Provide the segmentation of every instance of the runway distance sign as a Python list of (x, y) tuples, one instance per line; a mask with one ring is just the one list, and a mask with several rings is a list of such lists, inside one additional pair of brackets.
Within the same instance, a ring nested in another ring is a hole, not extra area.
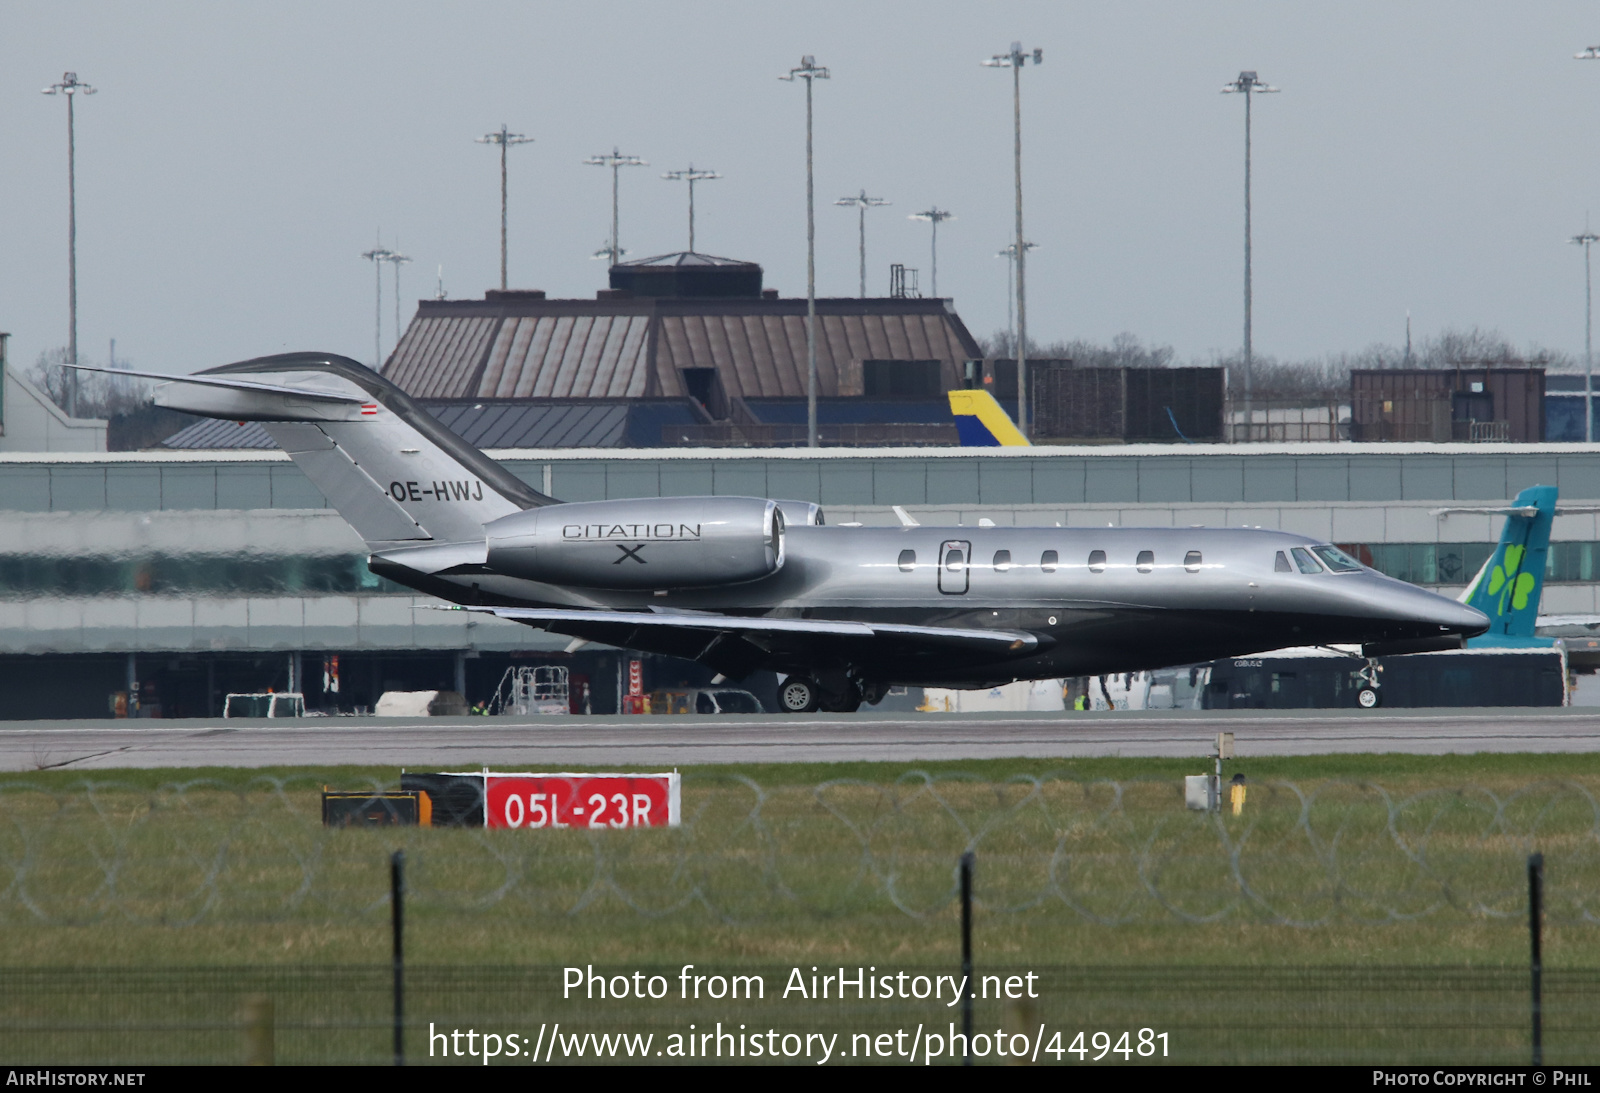
[(562, 828), (619, 829), (639, 827), (678, 827), (681, 822), (681, 780), (679, 774), (485, 773), (485, 826), (491, 828)]

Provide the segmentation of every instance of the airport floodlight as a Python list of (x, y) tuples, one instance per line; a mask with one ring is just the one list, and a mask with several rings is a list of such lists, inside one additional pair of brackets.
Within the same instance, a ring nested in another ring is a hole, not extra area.
[(534, 138), (508, 132), (507, 126), (503, 124), (500, 130), (475, 139), (477, 143), (498, 145), (500, 149), (501, 171), (501, 240), (500, 286), (503, 291), (508, 288), (507, 273), (507, 151), (509, 146), (533, 142)]
[[(78, 79), (77, 73), (68, 71), (64, 73), (62, 80), (42, 89), (42, 93), (48, 95), (64, 95), (67, 101), (69, 202), (69, 321), (68, 364), (77, 364), (76, 222), (75, 211), (75, 120), (74, 101), (77, 95), (91, 95), (97, 93), (97, 89)], [(68, 369), (67, 396), (69, 417), (77, 417), (79, 382), (77, 369)]]
[(620, 168), (626, 166), (648, 166), (647, 162), (636, 156), (622, 154), (618, 148), (614, 146), (613, 152), (589, 157), (583, 161), (587, 165), (609, 167), (613, 172), (612, 230), (609, 248), (612, 265), (617, 265), (623, 252), (619, 240), (619, 215), (618, 192)]
[(395, 345), (397, 349), (401, 336), (401, 314), (400, 271), (402, 266), (411, 262), (412, 258), (391, 250), (381, 261), (386, 261), (394, 267), (393, 278), (393, 288), (395, 308)]
[(1592, 341), (1592, 284), (1590, 254), (1592, 245), (1600, 241), (1600, 237), (1586, 227), (1584, 232), (1569, 239), (1568, 243), (1583, 246), (1585, 269), (1585, 385), (1584, 402), (1585, 424), (1585, 441), (1592, 443), (1594, 439), (1593, 420)]
[(1245, 260), (1244, 267), (1244, 408), (1247, 440), (1251, 437), (1252, 421), (1253, 347), (1253, 315), (1251, 204), (1251, 102), (1256, 94), (1277, 93), (1279, 89), (1260, 80), (1255, 70), (1242, 71), (1235, 80), (1223, 85), (1221, 92), (1225, 94), (1243, 94), (1245, 106), (1244, 243)]
[(602, 246), (591, 254), (591, 260), (604, 259), (609, 259), (614, 263), (630, 252), (625, 248), (613, 248), (610, 241), (602, 242)]
[(382, 364), (381, 347), (381, 328), (382, 306), (381, 275), (383, 262), (388, 261), (393, 252), (376, 244), (371, 250), (362, 253), (361, 257), (373, 262), (376, 282), (375, 289), (374, 371), (380, 370)]
[(941, 210), (935, 205), (924, 211), (908, 215), (908, 219), (930, 222), (932, 229), (931, 274), (931, 293), (934, 298), (938, 298), (937, 285), (937, 229), (941, 222), (954, 219), (954, 214), (947, 210)]
[(887, 206), (892, 203), (884, 199), (868, 196), (863, 188), (858, 196), (841, 197), (834, 203), (838, 206), (854, 206), (858, 208), (858, 224), (860, 273), (859, 294), (861, 298), (865, 298), (866, 265), (864, 223), (864, 213), (867, 208)]
[[(1014, 241), (996, 253), (995, 257), (1003, 257), (1007, 259), (1008, 282), (1007, 297), (1008, 316), (1007, 329), (1015, 347), (1017, 334), (1013, 310), (1013, 286), (1015, 274), (1015, 257), (1018, 250)], [(1038, 244), (1030, 241), (1025, 244), (1025, 250), (1037, 249)]]
[(689, 241), (688, 249), (692, 254), (695, 250), (695, 219), (694, 186), (697, 181), (716, 180), (723, 178), (718, 172), (710, 170), (697, 170), (691, 163), (686, 170), (664, 172), (661, 176), (663, 180), (684, 181), (688, 183)]
[(1035, 48), (1030, 54), (1023, 50), (1021, 43), (1013, 41), (1008, 52), (996, 55), (982, 62), (985, 67), (1010, 68), (1013, 74), (1015, 225), (1015, 291), (1016, 313), (1017, 427), (1025, 438), (1031, 433), (1027, 385), (1027, 341), (1025, 276), (1027, 247), (1024, 242), (1021, 160), (1022, 152), (1020, 98), (1020, 72), (1030, 60), (1036, 66), (1042, 63), (1042, 49)]
[(807, 447), (818, 447), (817, 404), (817, 381), (815, 329), (814, 194), (813, 145), (813, 84), (816, 79), (830, 79), (829, 69), (816, 65), (814, 55), (804, 55), (799, 65), (777, 78), (789, 82), (804, 79), (806, 87), (806, 191), (807, 213), (807, 310), (806, 333), (808, 369), (807, 374), (808, 394), (807, 398), (808, 420)]

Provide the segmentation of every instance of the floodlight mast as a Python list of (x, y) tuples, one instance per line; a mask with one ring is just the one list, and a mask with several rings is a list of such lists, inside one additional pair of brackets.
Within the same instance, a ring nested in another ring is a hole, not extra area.
[(1600, 240), (1600, 236), (1586, 228), (1583, 233), (1569, 239), (1569, 243), (1582, 246), (1584, 251), (1586, 304), (1585, 313), (1585, 387), (1584, 402), (1585, 424), (1585, 441), (1592, 443), (1594, 439), (1593, 418), (1592, 345), (1592, 284), (1590, 254), (1592, 245)]
[[(996, 253), (995, 257), (1005, 257), (1008, 261), (1008, 280), (1007, 299), (1008, 313), (1007, 328), (1014, 346), (1017, 334), (1013, 309), (1013, 288), (1015, 273), (1015, 258), (1017, 251), (1016, 244), (1012, 243)], [(1024, 245), (1026, 250), (1037, 249), (1038, 243), (1028, 242)]]
[(932, 284), (931, 293), (934, 298), (938, 298), (937, 285), (937, 232), (938, 226), (942, 221), (954, 219), (954, 214), (947, 210), (941, 210), (935, 205), (924, 211), (908, 215), (908, 219), (930, 222), (932, 229), (931, 258), (931, 278)]
[(660, 177), (665, 180), (686, 181), (688, 185), (689, 237), (688, 252), (695, 253), (695, 219), (694, 186), (697, 181), (716, 180), (724, 177), (712, 170), (697, 170), (691, 163), (686, 170), (664, 172)]
[[(75, 215), (75, 122), (74, 101), (77, 94), (90, 95), (96, 93), (97, 89), (79, 80), (75, 72), (65, 72), (61, 81), (42, 89), (42, 93), (48, 95), (65, 94), (68, 110), (69, 223), (69, 329), (68, 364), (77, 364), (76, 222)], [(79, 378), (76, 369), (68, 369), (68, 417), (78, 417)]]
[[(1018, 330), (1016, 345), (1017, 395), (1018, 400), (1016, 422), (1023, 437), (1029, 437), (1031, 433), (1029, 407), (1027, 397), (1027, 338), (1025, 292), (1026, 247), (1024, 242), (1021, 163), (1020, 72), (1030, 58), (1019, 42), (1013, 42), (1008, 53), (995, 55), (981, 63), (986, 67), (1009, 68), (1013, 69), (1014, 127), (1016, 309)], [(1035, 66), (1042, 64), (1042, 48), (1031, 52), (1031, 59)]]
[(887, 206), (892, 203), (884, 199), (868, 196), (863, 188), (857, 196), (845, 197), (839, 199), (834, 203), (838, 206), (854, 206), (858, 208), (859, 257), (860, 270), (859, 297), (865, 299), (866, 265), (864, 221), (864, 213), (867, 208)]
[(619, 263), (622, 252), (619, 240), (619, 203), (618, 196), (619, 174), (621, 166), (648, 166), (647, 162), (636, 156), (622, 154), (618, 148), (614, 146), (613, 152), (589, 157), (583, 162), (587, 165), (610, 167), (613, 174), (612, 227), (611, 239), (609, 247), (612, 265)]
[(410, 257), (391, 250), (382, 260), (390, 263), (394, 268), (393, 281), (395, 312), (395, 346), (397, 350), (401, 335), (401, 315), (400, 272), (401, 266), (412, 261)]
[(507, 173), (507, 150), (509, 146), (533, 142), (534, 138), (508, 132), (507, 126), (503, 124), (500, 130), (476, 139), (476, 143), (497, 144), (500, 148), (501, 170), (501, 238), (500, 287), (502, 291), (508, 289), (507, 268), (507, 210), (508, 196)]
[(814, 193), (812, 124), (813, 112), (813, 80), (831, 78), (827, 67), (817, 66), (813, 55), (803, 55), (800, 64), (778, 78), (790, 82), (803, 78), (806, 87), (807, 296), (808, 420), (807, 447), (819, 446), (817, 419), (817, 377), (815, 335)]
[(361, 257), (373, 262), (375, 273), (375, 321), (374, 344), (374, 371), (379, 370), (382, 364), (381, 347), (381, 327), (382, 305), (381, 278), (382, 264), (394, 253), (376, 244), (373, 249), (362, 253)]
[(1251, 159), (1251, 102), (1255, 94), (1276, 93), (1280, 90), (1261, 81), (1255, 71), (1242, 71), (1237, 78), (1220, 89), (1223, 94), (1239, 93), (1244, 95), (1245, 108), (1244, 243), (1244, 400), (1246, 439), (1251, 439), (1253, 431), (1252, 389), (1253, 381), (1252, 306)]

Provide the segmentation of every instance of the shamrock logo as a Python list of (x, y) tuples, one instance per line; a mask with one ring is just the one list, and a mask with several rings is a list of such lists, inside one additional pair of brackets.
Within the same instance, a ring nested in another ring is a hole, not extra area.
[(1532, 573), (1518, 572), (1525, 553), (1525, 548), (1517, 544), (1506, 547), (1503, 564), (1494, 566), (1490, 574), (1488, 591), (1491, 596), (1499, 595), (1499, 601), (1496, 607), (1496, 615), (1505, 614), (1508, 598), (1513, 609), (1519, 611), (1527, 607), (1530, 595), (1536, 583)]

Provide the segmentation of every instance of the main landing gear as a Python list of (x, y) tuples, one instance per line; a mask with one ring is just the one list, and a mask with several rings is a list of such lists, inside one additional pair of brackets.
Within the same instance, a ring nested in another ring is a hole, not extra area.
[(790, 713), (807, 713), (817, 711), (840, 713), (855, 713), (864, 702), (874, 704), (881, 699), (887, 691), (887, 685), (864, 683), (850, 676), (842, 675), (837, 679), (827, 679), (828, 686), (814, 678), (803, 676), (790, 676), (780, 684), (777, 694), (779, 711)]

